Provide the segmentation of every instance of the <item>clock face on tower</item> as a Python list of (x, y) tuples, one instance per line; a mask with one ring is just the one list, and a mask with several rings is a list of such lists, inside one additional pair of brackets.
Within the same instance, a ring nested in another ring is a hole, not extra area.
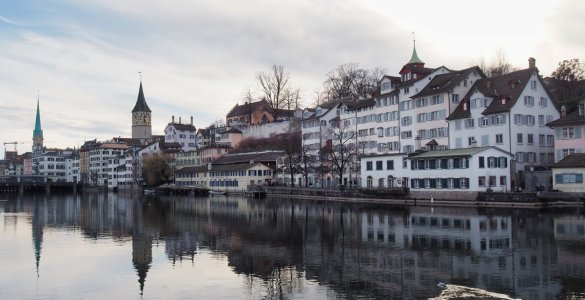
[(134, 112), (132, 115), (132, 126), (150, 126), (151, 124), (151, 118), (150, 113), (146, 112)]

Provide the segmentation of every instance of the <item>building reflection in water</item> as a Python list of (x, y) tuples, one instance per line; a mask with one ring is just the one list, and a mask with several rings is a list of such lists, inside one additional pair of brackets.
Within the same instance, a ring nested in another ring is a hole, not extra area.
[(97, 193), (75, 196), (31, 197), (3, 203), (2, 211), (30, 213), (36, 265), (38, 275), (43, 243), (43, 230), (48, 226), (80, 231), (86, 239), (108, 239), (132, 245), (132, 263), (138, 278), (140, 295), (144, 292), (147, 276), (153, 265), (153, 244), (163, 243), (166, 256), (172, 265), (187, 260), (195, 264), (198, 252), (210, 252), (217, 260), (225, 260), (234, 273), (242, 275), (253, 298), (290, 298), (303, 293), (308, 281), (315, 282), (341, 297), (354, 298), (409, 298), (432, 297), (437, 295), (436, 282), (461, 284), (504, 293), (524, 299), (549, 299), (564, 295), (585, 293), (585, 217), (573, 214), (447, 208), (405, 207), (372, 208), (365, 206), (280, 200), (258, 200), (224, 197), (205, 198), (135, 199), (130, 195)]

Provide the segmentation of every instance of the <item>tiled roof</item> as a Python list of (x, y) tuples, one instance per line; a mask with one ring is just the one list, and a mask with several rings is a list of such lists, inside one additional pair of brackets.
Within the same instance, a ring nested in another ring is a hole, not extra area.
[[(551, 122), (546, 125), (553, 128), (564, 126), (581, 125), (585, 125), (585, 115), (579, 115), (579, 109), (575, 109), (573, 112), (569, 113), (563, 118), (558, 119)], [(582, 100), (579, 105), (585, 105), (585, 100)]]
[(454, 71), (450, 73), (436, 75), (418, 94), (411, 97), (415, 98), (442, 93), (450, 91), (457, 85), (462, 81), (467, 78), (473, 72), (479, 72), (480, 76), (485, 78), (485, 76), (479, 67), (476, 66), (469, 68), (458, 71)]
[(178, 173), (190, 173), (194, 172), (198, 173), (200, 172), (204, 172), (208, 170), (208, 168), (205, 164), (205, 166), (185, 167), (180, 169), (175, 172)]
[(108, 149), (128, 149), (128, 145), (124, 144), (109, 143), (105, 143), (101, 145), (100, 144), (99, 148)]
[(585, 153), (573, 153), (575, 154), (570, 154), (558, 162), (553, 165), (552, 168), (584, 168), (585, 166)]
[(486, 146), (482, 147), (462, 148), (455, 149), (429, 151), (423, 152), (419, 154), (415, 154), (409, 157), (409, 159), (431, 158), (452, 157), (470, 156), (477, 153), (484, 151), (491, 148), (499, 150), (505, 153), (510, 155), (509, 153), (499, 148), (492, 146)]
[(261, 100), (261, 101), (252, 102), (241, 105), (236, 104), (230, 111), (226, 116), (227, 118), (245, 115), (247, 115), (253, 112), (257, 109), (262, 106), (267, 107), (267, 104), (265, 100)]

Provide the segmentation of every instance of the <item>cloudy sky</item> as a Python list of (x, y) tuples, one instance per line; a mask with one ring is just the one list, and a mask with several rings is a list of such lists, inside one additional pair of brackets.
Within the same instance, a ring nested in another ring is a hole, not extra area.
[(301, 88), (306, 105), (313, 102), (316, 91), (320, 89), (327, 73), (340, 64), (352, 62), (366, 68), (378, 67), (395, 76), (412, 52), (412, 31), (416, 33), (418, 55), (430, 67), (446, 66), (453, 69), (468, 67), (483, 56), (488, 62), (500, 48), (514, 66), (525, 68), (529, 57), (534, 56), (542, 75), (550, 75), (560, 60), (581, 57), (585, 52), (585, 2), (565, 0), (495, 1), (434, 0), (402, 1), (375, 0), (217, 1), (180, 0), (166, 1), (142, 0), (0, 0), (0, 142), (19, 141), (19, 152), (30, 151), (37, 98), (39, 93), (45, 144), (50, 147), (77, 146), (90, 139), (106, 140), (116, 136), (131, 136), (131, 110), (135, 104), (141, 72), (147, 102), (153, 111), (153, 134), (161, 134), (171, 116), (194, 117), (196, 127), (203, 127), (218, 119), (223, 119), (230, 108), (243, 98), (245, 89), (256, 89), (254, 75), (274, 64), (283, 65), (290, 74), (293, 85)]

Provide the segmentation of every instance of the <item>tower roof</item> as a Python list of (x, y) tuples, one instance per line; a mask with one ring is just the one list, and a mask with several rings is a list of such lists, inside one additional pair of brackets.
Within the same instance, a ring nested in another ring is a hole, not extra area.
[(412, 56), (411, 57), (410, 62), (409, 60), (408, 64), (423, 63), (424, 63), (418, 56), (416, 50), (416, 44), (414, 43)]
[(40, 115), (39, 100), (37, 100), (37, 110), (36, 114), (35, 127), (33, 133), (33, 139), (38, 136), (42, 137), (43, 136), (43, 132), (42, 132)]
[(138, 96), (137, 101), (134, 108), (133, 108), (132, 112), (151, 112), (151, 111), (146, 102), (144, 95), (142, 86), (142, 82), (140, 82), (139, 92)]

